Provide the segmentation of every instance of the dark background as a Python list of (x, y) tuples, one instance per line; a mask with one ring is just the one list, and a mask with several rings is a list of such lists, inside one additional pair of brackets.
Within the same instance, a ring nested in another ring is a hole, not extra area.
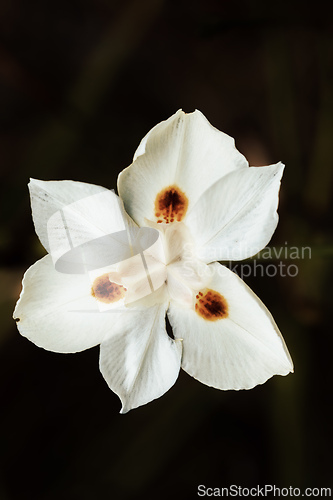
[[(0, 218), (0, 402), (0, 500), (170, 499), (196, 499), (198, 484), (217, 487), (275, 484), (280, 487), (332, 487), (332, 247), (333, 32), (328, 3), (246, 1), (242, 2), (138, 0), (134, 1), (90, 0), (1, 0), (0, 7)], [(271, 310), (287, 342), (295, 364), (295, 375), (274, 378), (251, 391), (220, 392), (201, 384), (182, 372), (175, 386), (161, 399), (121, 416), (119, 398), (109, 390), (98, 369), (99, 347), (74, 355), (60, 355), (41, 350), (19, 335), (11, 317), (24, 270), (45, 253), (33, 231), (27, 186), (28, 178), (80, 180), (115, 188), (118, 173), (130, 163), (138, 143), (150, 128), (180, 109), (189, 112), (199, 108), (214, 126), (235, 137), (238, 148), (254, 166), (283, 161), (286, 165), (280, 200), (280, 222), (271, 244), (313, 248), (311, 258), (296, 261), (300, 273), (294, 278), (248, 277), (247, 282)]]

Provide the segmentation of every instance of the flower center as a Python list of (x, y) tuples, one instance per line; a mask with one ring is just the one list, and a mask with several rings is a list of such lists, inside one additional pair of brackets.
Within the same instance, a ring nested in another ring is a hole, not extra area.
[(104, 303), (110, 304), (116, 302), (120, 300), (125, 296), (126, 288), (116, 283), (110, 281), (108, 272), (103, 275), (96, 278), (93, 283), (91, 291), (92, 296), (98, 300)]
[[(163, 224), (159, 225), (155, 222), (147, 221), (159, 234), (158, 238), (147, 248), (140, 240), (140, 252), (106, 269), (100, 270), (101, 275), (95, 278), (96, 274), (92, 278), (91, 295), (104, 305), (109, 305), (125, 299), (120, 303), (126, 306), (144, 298), (149, 306), (160, 302), (163, 294), (163, 300), (174, 300), (182, 304), (186, 307), (193, 308), (196, 290), (204, 290), (209, 284), (210, 278), (208, 266), (197, 259), (194, 250), (192, 238), (189, 230), (183, 222), (176, 222), (172, 224)], [(216, 308), (209, 313), (209, 304), (207, 300), (206, 312), (200, 315), (221, 317)]]
[(196, 299), (195, 310), (199, 316), (209, 321), (214, 321), (228, 317), (228, 304), (225, 298), (219, 293), (210, 289), (206, 289), (201, 291), (196, 295)]
[(188, 199), (184, 192), (179, 189), (176, 185), (172, 185), (165, 188), (157, 194), (155, 202), (155, 214), (158, 223), (171, 223), (175, 221), (181, 222), (185, 216), (188, 206)]

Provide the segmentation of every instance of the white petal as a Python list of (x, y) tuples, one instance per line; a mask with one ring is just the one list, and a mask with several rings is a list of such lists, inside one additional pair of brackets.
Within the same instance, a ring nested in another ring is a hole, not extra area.
[(175, 118), (183, 113), (182, 110), (178, 110), (176, 113), (166, 120), (163, 121), (154, 126), (143, 138), (140, 142), (139, 146), (135, 152), (133, 159), (133, 162), (140, 156), (145, 153), (146, 149), (147, 142), (150, 137), (156, 133), (156, 134), (160, 134), (167, 130), (170, 125), (171, 125)]
[(210, 281), (210, 271), (207, 265), (199, 261), (191, 260), (179, 260), (181, 261), (169, 265), (167, 269), (169, 274), (170, 273), (177, 279), (189, 287), (193, 290), (197, 290), (206, 286), (208, 281)]
[[(162, 235), (154, 229), (148, 228), (141, 228), (139, 233), (143, 233), (136, 246), (138, 250), (138, 254), (121, 262), (117, 266), (116, 274), (111, 274), (110, 279), (123, 285), (127, 290), (125, 302), (127, 304), (137, 301), (157, 290), (163, 285), (166, 279), (166, 273), (165, 258), (163, 246)], [(157, 233), (157, 239), (147, 238), (145, 233)]]
[(163, 304), (141, 310), (130, 309), (127, 314), (124, 314), (112, 332), (112, 336), (101, 344), (100, 357), (100, 369), (110, 388), (120, 397), (122, 404), (121, 413), (125, 413), (132, 409), (145, 404), (159, 397), (172, 387), (178, 376), (181, 358), (181, 341), (175, 342), (167, 334), (165, 328), (165, 313), (167, 305)]
[(135, 228), (135, 224), (125, 213), (122, 202), (114, 192), (101, 187), (73, 181), (38, 181), (32, 179), (29, 185), (33, 215), (36, 231), (42, 243), (52, 256), (54, 264), (63, 272), (76, 273), (118, 262), (123, 259), (131, 256), (131, 231)]
[(188, 260), (191, 258), (193, 251), (193, 242), (188, 228), (185, 224), (180, 222), (175, 224), (162, 224), (163, 228), (163, 232), (165, 252), (165, 258), (168, 265), (175, 262), (185, 258)]
[(144, 253), (122, 262), (119, 267), (116, 274), (111, 274), (110, 276), (111, 280), (122, 284), (127, 290), (125, 303), (129, 304), (145, 297), (160, 288), (166, 282), (166, 266), (149, 255), (145, 258)]
[(51, 257), (47, 255), (28, 269), (23, 280), (23, 290), (14, 312), (14, 318), (18, 321), (17, 325), (21, 334), (37, 345), (51, 351), (67, 353), (81, 351), (100, 343), (107, 333), (112, 329), (114, 324), (122, 313), (113, 311), (103, 313), (99, 311), (97, 301), (91, 294), (92, 287), (88, 275), (76, 275), (60, 273), (55, 270)]
[(248, 166), (247, 161), (236, 149), (232, 138), (212, 127), (204, 116), (197, 109), (194, 113), (186, 114), (180, 110), (166, 121), (159, 124), (152, 129), (142, 141), (136, 153), (134, 163), (122, 172), (118, 179), (118, 191), (124, 202), (126, 210), (133, 219), (140, 225), (144, 225), (144, 219), (156, 220), (154, 207), (157, 194), (169, 186), (175, 185), (186, 195), (190, 208), (194, 204), (203, 192), (216, 181), (231, 171), (243, 168)]
[(275, 374), (285, 375), (294, 369), (289, 353), (282, 337), (270, 313), (258, 298), (239, 277), (223, 266), (217, 263), (209, 266), (213, 274), (210, 288), (220, 293), (228, 303), (228, 317), (212, 321), (205, 319), (192, 309), (181, 307), (175, 303), (170, 304), (168, 315), (175, 337), (183, 339), (183, 349), (182, 368), (195, 378), (206, 384), (223, 390), (234, 389), (249, 389), (264, 382)]
[(174, 275), (172, 272), (172, 269), (168, 269), (167, 284), (167, 289), (170, 299), (179, 303), (179, 304), (183, 304), (187, 307), (193, 307), (193, 290), (187, 285), (179, 279), (178, 275)]
[(253, 167), (233, 172), (218, 181), (206, 191), (188, 215), (186, 221), (197, 246), (197, 256), (205, 262), (211, 262), (221, 260), (242, 260), (254, 255), (267, 245), (270, 240), (278, 222), (277, 210), (279, 189), (284, 166), (281, 162), (274, 165), (263, 167)]
[(46, 250), (50, 251), (47, 230), (47, 225), (48, 221), (52, 215), (60, 210), (64, 207), (90, 196), (108, 191), (107, 189), (103, 187), (80, 182), (70, 181), (42, 181), (34, 179), (30, 179), (29, 188), (31, 199), (33, 218), (36, 231), (42, 243)]

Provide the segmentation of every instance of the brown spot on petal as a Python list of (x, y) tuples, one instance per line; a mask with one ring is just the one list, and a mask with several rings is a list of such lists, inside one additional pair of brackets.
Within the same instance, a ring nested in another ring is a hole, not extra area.
[(187, 211), (188, 205), (188, 199), (184, 192), (179, 189), (175, 184), (164, 189), (156, 195), (155, 206), (155, 214), (158, 223), (171, 223), (175, 220), (180, 221), (185, 217)]
[(126, 288), (121, 285), (111, 282), (109, 278), (109, 274), (104, 274), (94, 280), (91, 291), (92, 296), (98, 300), (104, 303), (112, 303), (116, 302), (120, 300), (125, 296)]
[(225, 298), (219, 293), (213, 290), (209, 289), (205, 289), (196, 296), (197, 300), (195, 306), (195, 310), (199, 316), (209, 321), (214, 321), (228, 317), (228, 304)]

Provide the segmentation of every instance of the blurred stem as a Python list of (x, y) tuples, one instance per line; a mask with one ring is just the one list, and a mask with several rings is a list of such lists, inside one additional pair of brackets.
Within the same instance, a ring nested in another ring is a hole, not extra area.
[(320, 101), (319, 105), (316, 132), (314, 140), (314, 147), (304, 191), (304, 199), (306, 203), (320, 213), (324, 213), (329, 209), (329, 205), (331, 201), (331, 189), (333, 177), (333, 157), (331, 153), (332, 149), (333, 113), (332, 72), (332, 63), (333, 45), (331, 37), (324, 36), (318, 37), (317, 50), (319, 82), (319, 93)]
[[(138, 492), (145, 491), (159, 471), (163, 468), (167, 471), (175, 452), (175, 446), (179, 447), (182, 445), (186, 451), (186, 442), (208, 415), (221, 405), (221, 400), (216, 392), (214, 396), (211, 392), (203, 391), (198, 397), (198, 388), (193, 384), (167, 407), (157, 417), (155, 421), (148, 426), (143, 426), (130, 443), (128, 448), (120, 451), (112, 476), (107, 472), (105, 479), (106, 483), (113, 487), (117, 486), (120, 491), (133, 495)], [(143, 449), (147, 457), (155, 457), (148, 469), (146, 462), (139, 459), (142, 454)], [(184, 424), (181, 417), (185, 414), (194, 415)], [(178, 421), (182, 433), (175, 432), (174, 425)], [(128, 480), (128, 470), (133, 471), (130, 482)], [(199, 397), (201, 405), (197, 406)], [(163, 454), (158, 452), (163, 449)]]
[(117, 18), (113, 18), (97, 46), (92, 49), (81, 72), (73, 86), (68, 93), (65, 104), (65, 110), (61, 112), (49, 122), (37, 136), (29, 149), (25, 164), (25, 169), (28, 174), (37, 177), (42, 177), (47, 165), (48, 176), (52, 176), (66, 161), (74, 149), (78, 147), (85, 124), (96, 112), (110, 89), (123, 65), (132, 54), (137, 51), (141, 41), (161, 10), (165, 0), (133, 0), (125, 4)]
[[(300, 181), (302, 174), (299, 141), (297, 134), (296, 111), (296, 92), (293, 69), (292, 52), (288, 38), (288, 31), (277, 28), (265, 32), (264, 43), (264, 59), (266, 70), (268, 107), (270, 115), (270, 126), (277, 151), (281, 152), (283, 160), (288, 161), (289, 168), (288, 172), (289, 182), (287, 186), (287, 197), (296, 199), (299, 194)], [(271, 437), (273, 450), (272, 454), (276, 459), (276, 477), (284, 484), (302, 484), (302, 479), (304, 475), (303, 446), (305, 434), (304, 427), (304, 415), (299, 411), (304, 399), (303, 387), (296, 387), (296, 383), (290, 382), (288, 395), (278, 386), (270, 414), (270, 418), (272, 433)], [(294, 247), (289, 247), (278, 259), (292, 257), (289, 252)], [(299, 379), (298, 384), (302, 386), (303, 382)]]
[(276, 149), (281, 155), (281, 159), (288, 162), (288, 172), (289, 182), (286, 187), (289, 191), (288, 195), (297, 194), (301, 177), (301, 170), (299, 151), (299, 138), (297, 134), (296, 111), (295, 104), (296, 98), (295, 87), (293, 79), (293, 67), (287, 35), (285, 31), (275, 29), (271, 29), (265, 33), (264, 42), (264, 62), (266, 70), (267, 90), (267, 99), (269, 114), (269, 123)]
[(69, 100), (72, 105), (83, 114), (88, 116), (98, 108), (104, 97), (110, 89), (110, 84), (115, 78), (123, 64), (132, 54), (137, 48), (142, 39), (163, 6), (164, 0), (135, 0), (130, 2), (126, 5), (118, 18), (113, 20), (109, 28), (105, 33), (100, 43), (91, 53), (88, 57), (85, 66), (82, 71), (73, 87), (69, 93)]

